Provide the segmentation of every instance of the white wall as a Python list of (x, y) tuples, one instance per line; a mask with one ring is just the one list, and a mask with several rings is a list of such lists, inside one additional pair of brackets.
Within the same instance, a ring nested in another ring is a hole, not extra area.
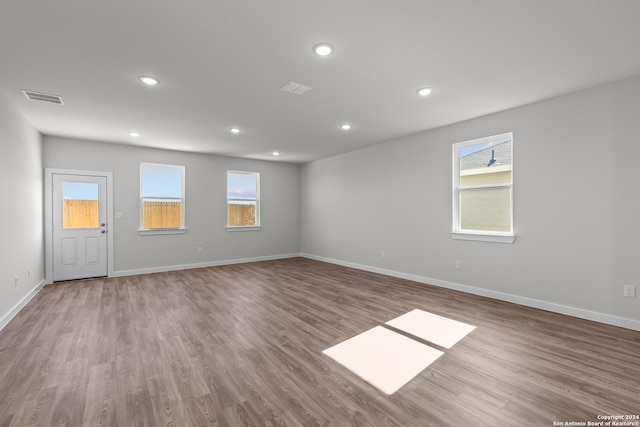
[[(114, 188), (114, 211), (124, 213), (124, 219), (115, 219), (110, 231), (114, 233), (114, 265), (115, 275), (202, 265), (212, 265), (233, 260), (277, 257), (299, 253), (300, 208), (299, 165), (241, 159), (102, 143), (98, 142), (46, 136), (44, 140), (44, 165), (49, 168), (109, 171), (113, 172)], [(175, 164), (186, 166), (186, 209), (185, 216), (187, 230), (186, 234), (142, 236), (138, 235), (139, 221), (139, 162)], [(226, 170), (261, 172), (261, 219), (262, 227), (260, 231), (226, 232)], [(203, 253), (197, 253), (197, 246), (203, 247)]]
[[(640, 81), (639, 77), (628, 80), (510, 110), (307, 164), (302, 167), (301, 250), (312, 257), (384, 272), (607, 322), (640, 329), (640, 298), (623, 298), (623, 282), (640, 286), (640, 206)], [(451, 240), (451, 145), (455, 143), (510, 131), (514, 132), (514, 226), (517, 237), (513, 244)], [(455, 270), (455, 260), (462, 260), (462, 270)], [(411, 206), (398, 212), (399, 201)]]
[[(0, 183), (0, 223), (2, 227), (0, 234), (0, 330), (28, 300), (44, 279), (44, 258), (42, 203), (43, 174), (42, 169), (42, 137), (8, 99), (4, 93), (0, 92)], [(14, 285), (17, 276), (18, 286)]]

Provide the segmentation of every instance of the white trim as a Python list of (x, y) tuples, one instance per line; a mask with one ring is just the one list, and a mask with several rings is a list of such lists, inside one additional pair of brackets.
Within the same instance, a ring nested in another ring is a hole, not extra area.
[(409, 280), (420, 283), (441, 287), (490, 298), (548, 311), (597, 322), (634, 330), (640, 331), (640, 320), (629, 319), (612, 315), (564, 305), (485, 289), (427, 277), (416, 275), (360, 264), (323, 257), (301, 252), (300, 256), (311, 259), (357, 269)]
[(139, 229), (138, 234), (142, 236), (151, 235), (160, 235), (179, 234), (183, 234), (188, 230), (185, 228), (170, 228), (166, 229)]
[(135, 275), (155, 273), (174, 271), (200, 268), (213, 267), (225, 265), (237, 264), (282, 259), (293, 258), (301, 256), (299, 253), (292, 253), (288, 254), (284, 254), (258, 257), (235, 259), (212, 261), (199, 263), (153, 267), (140, 269), (116, 271), (109, 277), (121, 277)]
[(477, 233), (464, 231), (459, 231), (457, 232), (451, 232), (451, 238), (455, 240), (480, 241), (486, 242), (501, 243), (506, 243), (510, 244), (514, 242), (516, 236), (512, 234), (491, 234), (487, 232), (481, 232)]
[(44, 201), (45, 242), (45, 284), (49, 284), (53, 283), (53, 229), (52, 192), (53, 174), (89, 176), (105, 177), (107, 182), (107, 205), (106, 209), (107, 215), (107, 276), (111, 276), (114, 269), (114, 222), (113, 213), (114, 209), (113, 186), (113, 173), (108, 171), (93, 171), (52, 168), (45, 168)]
[(507, 189), (512, 188), (512, 184), (487, 184), (485, 185), (463, 186), (459, 186), (458, 190), (460, 191), (460, 192), (472, 190), (496, 189)]
[(42, 280), (21, 300), (10, 310), (6, 314), (0, 318), (0, 331), (26, 306), (29, 302), (42, 288), (45, 284), (45, 280)]
[(257, 231), (261, 230), (261, 226), (226, 226), (226, 231), (233, 232), (253, 231)]

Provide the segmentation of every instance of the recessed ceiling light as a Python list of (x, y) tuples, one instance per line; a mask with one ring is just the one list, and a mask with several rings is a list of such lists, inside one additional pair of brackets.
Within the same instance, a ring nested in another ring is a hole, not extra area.
[(427, 88), (422, 88), (417, 91), (417, 93), (421, 96), (425, 97), (433, 93), (434, 91), (434, 89), (430, 87), (425, 87)]
[(280, 154), (280, 152), (278, 151), (274, 151), (272, 154), (275, 156), (279, 156)]
[(328, 43), (320, 43), (313, 46), (313, 52), (320, 56), (327, 56), (334, 52), (334, 46)]
[(154, 86), (158, 84), (159, 84), (159, 80), (156, 78), (149, 76), (144, 76), (144, 75), (138, 77), (140, 81), (149, 86)]
[(230, 130), (231, 133), (236, 134), (240, 133), (241, 131), (241, 129), (237, 127), (232, 127)]
[(343, 131), (347, 131), (351, 129), (351, 124), (347, 123), (343, 123), (340, 127)]
[(132, 137), (139, 137), (140, 135), (140, 133), (136, 131), (133, 131), (128, 134)]

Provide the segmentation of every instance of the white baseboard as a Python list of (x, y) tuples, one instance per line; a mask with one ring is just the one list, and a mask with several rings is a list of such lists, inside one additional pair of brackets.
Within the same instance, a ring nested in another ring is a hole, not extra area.
[(283, 254), (267, 256), (226, 260), (212, 261), (200, 263), (153, 267), (149, 268), (126, 270), (114, 271), (109, 277), (118, 277), (145, 274), (192, 269), (244, 263), (292, 258), (302, 256), (298, 253), (293, 253), (291, 254)]
[(431, 278), (423, 276), (416, 275), (360, 264), (323, 257), (305, 253), (301, 253), (299, 256), (315, 260), (385, 275), (455, 290), (517, 304), (593, 321), (634, 330), (640, 331), (640, 321), (611, 315), (578, 308), (495, 291)]
[(5, 315), (0, 318), (0, 331), (10, 322), (42, 288), (45, 284), (45, 280), (42, 280), (21, 300), (10, 310)]

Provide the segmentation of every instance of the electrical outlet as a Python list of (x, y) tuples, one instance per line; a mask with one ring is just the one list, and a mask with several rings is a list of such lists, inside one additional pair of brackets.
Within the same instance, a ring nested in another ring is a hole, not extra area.
[(624, 295), (625, 297), (634, 298), (636, 297), (636, 286), (630, 285), (626, 285), (625, 283), (624, 288)]
[(383, 258), (385, 258), (385, 251), (381, 251), (380, 253), (380, 257)]
[(198, 246), (197, 249), (197, 253), (203, 253), (203, 248), (202, 246)]
[(115, 212), (115, 219), (124, 219), (124, 213), (120, 211), (116, 211), (118, 212)]
[(455, 263), (455, 268), (459, 270), (460, 269), (462, 269), (461, 262), (461, 260), (456, 260)]
[(19, 282), (19, 280), (17, 276), (15, 277), (14, 278), (14, 286), (17, 287)]

